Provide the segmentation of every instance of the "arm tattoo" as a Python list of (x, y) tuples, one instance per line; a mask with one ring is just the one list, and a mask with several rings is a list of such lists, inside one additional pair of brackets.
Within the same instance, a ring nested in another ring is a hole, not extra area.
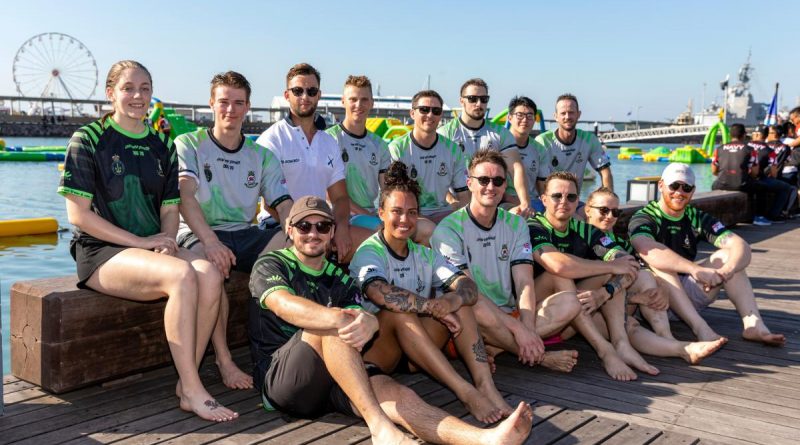
[(465, 276), (457, 279), (454, 283), (455, 287), (454, 291), (462, 298), (462, 306), (472, 306), (477, 302), (478, 294), (477, 286), (473, 280)]
[(485, 346), (481, 337), (479, 337), (477, 341), (472, 345), (472, 350), (475, 355), (475, 361), (483, 363), (488, 363), (488, 357), (487, 352)]
[(427, 299), (414, 293), (394, 285), (391, 285), (383, 281), (375, 281), (369, 285), (369, 289), (375, 287), (377, 291), (383, 295), (384, 301), (383, 308), (393, 312), (416, 313), (425, 313), (424, 308)]

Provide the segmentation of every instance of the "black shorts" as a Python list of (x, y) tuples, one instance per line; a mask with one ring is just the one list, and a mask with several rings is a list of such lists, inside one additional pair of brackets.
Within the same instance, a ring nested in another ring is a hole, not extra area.
[[(261, 230), (257, 226), (252, 226), (245, 229), (233, 231), (213, 230), (220, 242), (230, 249), (236, 257), (236, 265), (233, 269), (239, 271), (250, 273), (255, 262), (266, 246), (274, 236), (279, 234), (283, 231), (280, 226), (271, 229)], [(177, 240), (178, 246), (189, 249), (200, 241), (198, 237), (192, 232), (185, 232), (178, 235)]]
[[(303, 418), (315, 418), (328, 413), (337, 412), (353, 417), (357, 417), (347, 396), (329, 373), (322, 359), (313, 348), (301, 339), (303, 331), (299, 330), (280, 348), (273, 353), (270, 365), (266, 372), (262, 393), (274, 408), (294, 417)], [(377, 366), (367, 363), (366, 367), (368, 376), (383, 374)]]
[(84, 235), (73, 239), (70, 244), (70, 252), (73, 258), (76, 262), (78, 279), (77, 287), (81, 289), (87, 289), (86, 282), (98, 268), (117, 254), (131, 247), (121, 246), (103, 241), (90, 237)]

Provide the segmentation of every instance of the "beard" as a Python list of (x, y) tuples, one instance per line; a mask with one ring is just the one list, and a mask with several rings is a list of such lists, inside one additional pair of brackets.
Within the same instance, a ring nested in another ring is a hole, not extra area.
[(466, 112), (466, 113), (471, 119), (478, 120), (483, 120), (485, 116), (486, 112), (485, 110), (481, 111), (480, 110), (476, 110), (472, 112)]
[(302, 111), (298, 109), (291, 108), (292, 113), (298, 117), (303, 118), (312, 117), (315, 113), (317, 108), (315, 104), (309, 110), (300, 112)]

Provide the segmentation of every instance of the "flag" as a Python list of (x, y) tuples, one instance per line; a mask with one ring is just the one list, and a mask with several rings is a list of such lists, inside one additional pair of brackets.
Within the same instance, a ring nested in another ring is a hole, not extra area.
[(776, 84), (776, 90), (764, 121), (764, 126), (769, 126), (777, 124), (777, 112), (778, 90), (778, 84)]

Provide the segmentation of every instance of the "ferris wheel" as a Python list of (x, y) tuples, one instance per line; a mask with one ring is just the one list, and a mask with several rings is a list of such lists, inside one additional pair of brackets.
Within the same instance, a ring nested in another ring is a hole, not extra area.
[(96, 90), (98, 79), (98, 72), (96, 62), (92, 54), (84, 44), (75, 38), (61, 33), (51, 32), (37, 35), (24, 42), (18, 50), (15, 56), (12, 69), (17, 91), (21, 96), (72, 99), (90, 99)]

